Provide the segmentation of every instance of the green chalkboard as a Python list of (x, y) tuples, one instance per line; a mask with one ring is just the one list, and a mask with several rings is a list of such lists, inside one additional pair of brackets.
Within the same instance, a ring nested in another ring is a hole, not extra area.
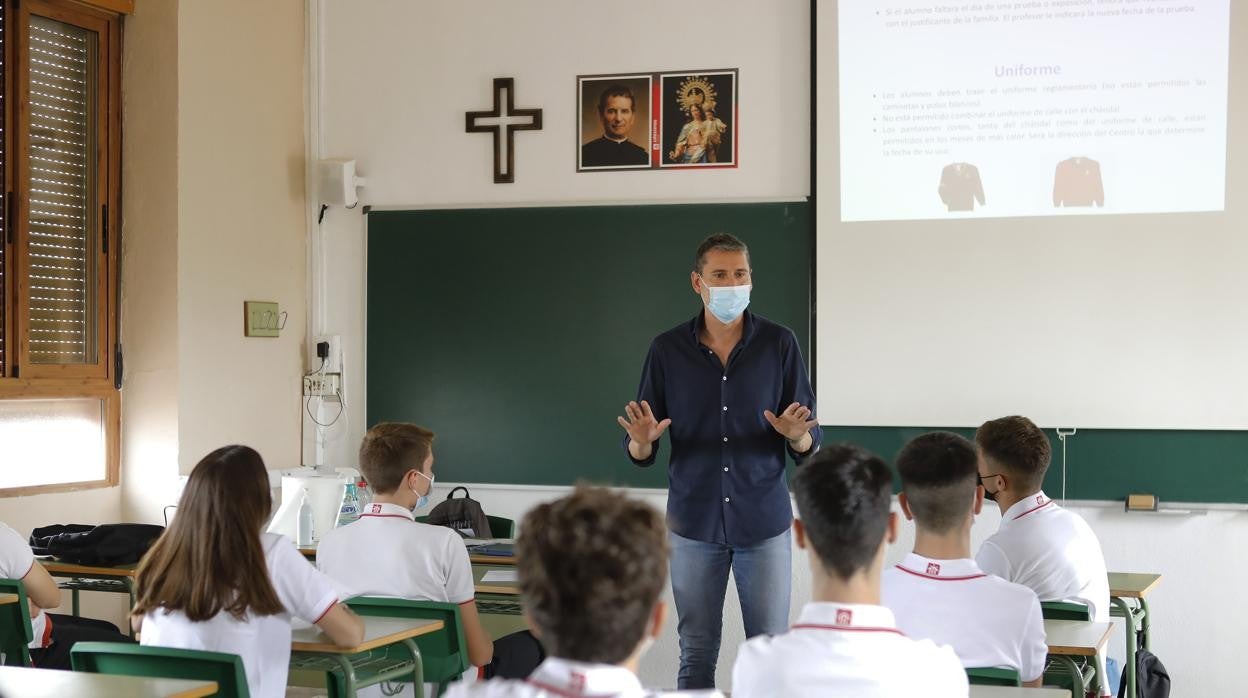
[[(1248, 432), (1240, 431), (1078, 429), (1075, 434), (1067, 437), (1065, 446), (1067, 498), (1086, 500), (1124, 500), (1128, 493), (1151, 493), (1166, 501), (1205, 503), (1248, 503)], [(868, 448), (892, 463), (897, 453), (908, 440), (936, 427), (830, 427), (824, 426), (824, 443), (842, 441), (855, 443)], [(1053, 449), (1053, 459), (1043, 487), (1051, 497), (1061, 497), (1063, 446), (1055, 431), (1047, 429)], [(974, 428), (946, 428), (972, 439)]]
[(751, 309), (794, 330), (809, 361), (811, 236), (808, 204), (804, 202), (403, 211), (371, 211), (367, 217), (367, 418), (370, 425), (382, 421), (413, 421), (435, 430), (439, 477), (448, 481), (566, 485), (579, 480), (644, 487), (666, 487), (666, 446), (661, 448), (657, 466), (642, 470), (626, 460), (620, 444), (623, 432), (614, 419), (635, 395), (646, 350), (654, 336), (694, 316), (702, 307), (689, 282), (695, 248), (709, 232), (732, 232), (750, 245), (754, 279)]
[[(368, 422), (411, 420), (436, 430), (439, 475), (448, 481), (567, 485), (579, 480), (645, 487), (666, 487), (666, 445), (661, 447), (656, 467), (637, 469), (623, 456), (616, 417), (635, 392), (645, 352), (653, 336), (692, 317), (701, 306), (688, 281), (695, 245), (709, 232), (728, 231), (742, 237), (751, 247), (756, 286), (751, 308), (793, 329), (810, 361), (810, 217), (806, 202), (402, 211), (373, 211), (368, 214), (367, 328)], [(1248, 504), (1248, 431), (1080, 430), (1066, 444), (1068, 498), (1121, 500), (1130, 492), (1154, 493), (1166, 501)], [(891, 461), (904, 442), (932, 427), (825, 427), (825, 443), (848, 440), (868, 447)], [(1045, 491), (1061, 496), (1061, 445), (1051, 432), (1055, 452)], [(973, 428), (952, 429), (970, 437)]]

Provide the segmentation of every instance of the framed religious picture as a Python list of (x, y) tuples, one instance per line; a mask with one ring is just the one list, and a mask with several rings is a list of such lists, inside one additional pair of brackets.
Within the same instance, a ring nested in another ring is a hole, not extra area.
[(621, 74), (609, 75), (577, 76), (578, 110), (577, 171), (648, 169), (653, 167), (652, 88), (655, 79), (653, 74)]
[(738, 120), (737, 97), (738, 70), (715, 70), (698, 72), (664, 73), (658, 75), (659, 124), (657, 130), (661, 138), (661, 160), (659, 166), (663, 168), (705, 168), (737, 166)]

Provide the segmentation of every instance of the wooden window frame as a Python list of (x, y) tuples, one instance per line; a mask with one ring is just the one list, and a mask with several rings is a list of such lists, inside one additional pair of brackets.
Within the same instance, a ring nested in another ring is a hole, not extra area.
[[(4, 178), (12, 195), (11, 212), (1, 211), (12, 231), (13, 244), (6, 243), (6, 311), (4, 315), (7, 361), (0, 379), (0, 400), (19, 399), (95, 398), (102, 401), (102, 423), (105, 435), (105, 473), (103, 479), (0, 489), (1, 497), (117, 486), (119, 481), (121, 424), (118, 305), (119, 297), (121, 142), (121, 18), (117, 12), (98, 8), (110, 3), (86, 3), (75, 0), (4, 0), (6, 13), (5, 69), (6, 111)], [(95, 216), (97, 253), (95, 364), (75, 365), (33, 364), (29, 358), (29, 255), (25, 252), (28, 239), (29, 193), (26, 187), (29, 164), (29, 109), (25, 93), (29, 80), (29, 66), (25, 57), (29, 46), (30, 15), (41, 16), (98, 32), (99, 69), (98, 86), (96, 201), (106, 207)]]

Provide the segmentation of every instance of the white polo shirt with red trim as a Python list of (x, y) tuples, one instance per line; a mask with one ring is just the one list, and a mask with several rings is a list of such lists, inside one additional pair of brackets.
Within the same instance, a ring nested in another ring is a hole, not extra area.
[(361, 594), (462, 604), (474, 600), (475, 592), (471, 565), (464, 540), (450, 528), (417, 523), (411, 510), (392, 503), (371, 503), (356, 521), (335, 529), (323, 536), (317, 550), (317, 567), (355, 595)]
[(238, 655), (242, 658), (250, 694), (254, 698), (284, 698), (291, 650), (291, 631), (292, 617), (311, 623), (317, 623), (340, 599), (340, 590), (329, 578), (318, 571), (297, 549), (291, 540), (277, 534), (263, 533), (261, 537), (269, 576), (285, 612), (269, 616), (249, 615), (240, 621), (224, 611), (208, 621), (192, 622), (181, 612), (152, 611), (144, 616), (141, 631), (141, 645), (212, 651)]
[(1042, 677), (1046, 661), (1047, 647), (1040, 605), (1036, 595), (1030, 588), (984, 573), (972, 559), (937, 560), (911, 553), (899, 564), (884, 571), (882, 579), (882, 601), (895, 615), (898, 628), (911, 638), (924, 639), (952, 647), (965, 668), (1006, 667), (1018, 670), (1023, 681), (1033, 681)]
[(882, 606), (812, 602), (804, 606), (798, 622), (785, 635), (756, 637), (741, 645), (734, 668), (731, 695), (736, 698), (784, 696), (788, 698), (821, 698), (832, 695), (862, 698), (947, 698), (968, 696), (968, 677), (953, 650), (926, 640), (910, 639), (897, 628), (892, 611)]
[(976, 561), (983, 571), (1031, 588), (1042, 602), (1072, 600), (1086, 603), (1092, 611), (1092, 620), (1107, 623), (1110, 619), (1109, 585), (1104, 555), (1095, 533), (1081, 517), (1061, 507), (1041, 491), (1012, 505), (1002, 516), (999, 530), (984, 542), (976, 556)]
[(709, 698), (722, 698), (722, 694), (714, 690), (658, 693), (646, 691), (635, 674), (629, 670), (615, 665), (590, 664), (549, 657), (525, 680), (493, 680), (471, 684), (461, 683), (452, 684), (447, 698), (642, 698), (663, 696), (669, 698), (691, 698), (698, 696)]
[[(30, 572), (36, 562), (35, 558), (27, 540), (6, 524), (0, 523), (0, 578), (21, 580)], [(43, 648), (51, 644), (51, 634), (46, 613), (41, 609), (35, 618), (31, 619), (33, 641), (28, 646), (34, 649)]]

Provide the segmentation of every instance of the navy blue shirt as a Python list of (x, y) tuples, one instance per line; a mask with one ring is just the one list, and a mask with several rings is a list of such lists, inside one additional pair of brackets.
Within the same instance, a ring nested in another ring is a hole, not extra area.
[[(767, 408), (777, 415), (795, 401), (815, 411), (814, 396), (794, 332), (746, 310), (743, 319), (743, 336), (731, 353), (726, 367), (700, 339), (703, 314), (654, 338), (646, 358), (636, 399), (648, 401), (657, 420), (673, 419), (666, 433), (670, 436), (668, 527), (679, 536), (696, 540), (738, 546), (751, 545), (779, 535), (789, 528), (793, 518), (786, 478), (786, 452), (795, 459), (807, 454), (796, 454), (762, 414)], [(813, 426), (811, 453), (820, 445), (821, 429)], [(636, 463), (647, 467), (655, 461), (656, 444), (650, 458)], [(623, 442), (627, 454), (628, 436)]]

